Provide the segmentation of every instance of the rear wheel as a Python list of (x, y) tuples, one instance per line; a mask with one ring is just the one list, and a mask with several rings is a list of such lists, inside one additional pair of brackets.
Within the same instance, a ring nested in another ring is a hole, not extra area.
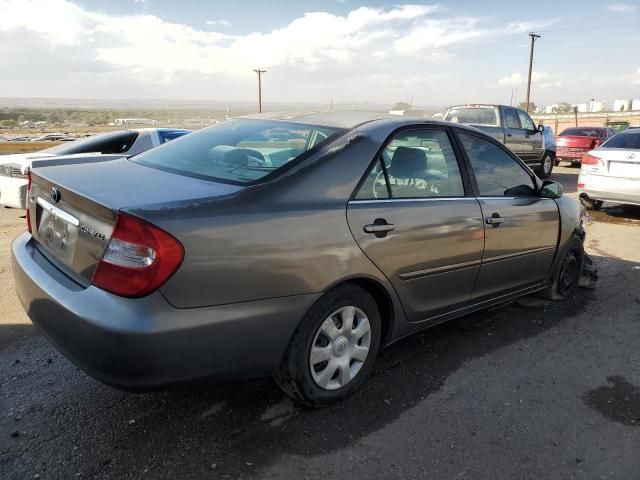
[(554, 165), (554, 160), (551, 154), (545, 152), (539, 171), (539, 175), (541, 179), (545, 179), (549, 178), (552, 172)]
[(552, 282), (541, 294), (544, 298), (551, 300), (562, 300), (572, 295), (579, 283), (582, 271), (584, 260), (584, 252), (583, 241), (575, 235), (569, 242), (558, 265), (554, 274)]
[(328, 292), (311, 308), (292, 337), (275, 379), (279, 386), (294, 399), (309, 406), (323, 406), (342, 400), (359, 387), (371, 371), (380, 345), (381, 320), (376, 302), (366, 291), (356, 285), (346, 284)]
[(603, 201), (593, 199), (585, 195), (581, 195), (579, 198), (581, 203), (586, 209), (591, 210), (600, 210), (603, 204)]

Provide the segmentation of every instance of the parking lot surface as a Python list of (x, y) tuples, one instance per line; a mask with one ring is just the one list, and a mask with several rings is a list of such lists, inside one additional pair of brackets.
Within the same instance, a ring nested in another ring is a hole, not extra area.
[[(547, 302), (533, 296), (441, 325), (395, 344), (381, 354), (373, 376), (356, 395), (336, 406), (314, 410), (296, 406), (268, 379), (214, 385), (206, 383), (155, 393), (135, 394), (118, 391), (92, 380), (58, 353), (32, 326), (14, 296), (8, 256), (10, 240), (25, 228), (21, 211), (0, 209), (0, 475), (1, 479), (52, 478), (243, 478), (327, 479), (338, 478), (464, 478), (640, 479), (640, 367), (640, 209), (609, 207), (590, 216), (587, 249), (600, 267), (600, 281), (596, 290), (580, 290), (566, 302)], [(578, 170), (559, 167), (553, 175), (574, 196)]]

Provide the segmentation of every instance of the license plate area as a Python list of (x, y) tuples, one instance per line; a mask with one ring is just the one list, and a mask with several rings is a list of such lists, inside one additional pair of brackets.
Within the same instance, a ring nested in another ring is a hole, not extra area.
[(50, 203), (42, 198), (37, 198), (37, 233), (38, 241), (51, 253), (57, 258), (67, 265), (71, 265), (73, 260), (74, 252), (79, 230), (79, 220), (75, 217)]
[(616, 162), (614, 161), (610, 163), (609, 170), (610, 175), (618, 177), (631, 178), (635, 179), (640, 178), (640, 164), (636, 163), (626, 162)]

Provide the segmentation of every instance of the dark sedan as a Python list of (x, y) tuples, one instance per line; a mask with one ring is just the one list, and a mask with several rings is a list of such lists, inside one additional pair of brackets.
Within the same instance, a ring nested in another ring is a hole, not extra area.
[(341, 113), (286, 115), (266, 114), (233, 120), (204, 129), (129, 159), (105, 162), (69, 159), (33, 169), (28, 197), (28, 230), (11, 245), (17, 295), (31, 318), (57, 347), (92, 376), (118, 387), (140, 389), (205, 377), (221, 378), (273, 375), (286, 393), (308, 405), (325, 405), (347, 396), (367, 378), (380, 348), (424, 328), (526, 294), (538, 292), (550, 299), (563, 299), (576, 289), (586, 258), (583, 251), (583, 208), (554, 182), (542, 182), (502, 144), (476, 129), (449, 123), (345, 112)]

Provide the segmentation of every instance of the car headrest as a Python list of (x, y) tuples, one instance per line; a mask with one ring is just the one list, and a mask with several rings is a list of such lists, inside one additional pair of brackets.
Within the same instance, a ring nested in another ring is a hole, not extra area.
[(391, 160), (391, 164), (389, 168), (389, 173), (395, 177), (400, 178), (420, 178), (424, 177), (427, 167), (427, 158), (426, 154), (423, 150), (416, 148), (399, 146), (396, 149)]
[(249, 163), (249, 157), (247, 151), (243, 149), (232, 146), (220, 145), (212, 148), (209, 152), (209, 158), (218, 164), (230, 166), (246, 167)]

